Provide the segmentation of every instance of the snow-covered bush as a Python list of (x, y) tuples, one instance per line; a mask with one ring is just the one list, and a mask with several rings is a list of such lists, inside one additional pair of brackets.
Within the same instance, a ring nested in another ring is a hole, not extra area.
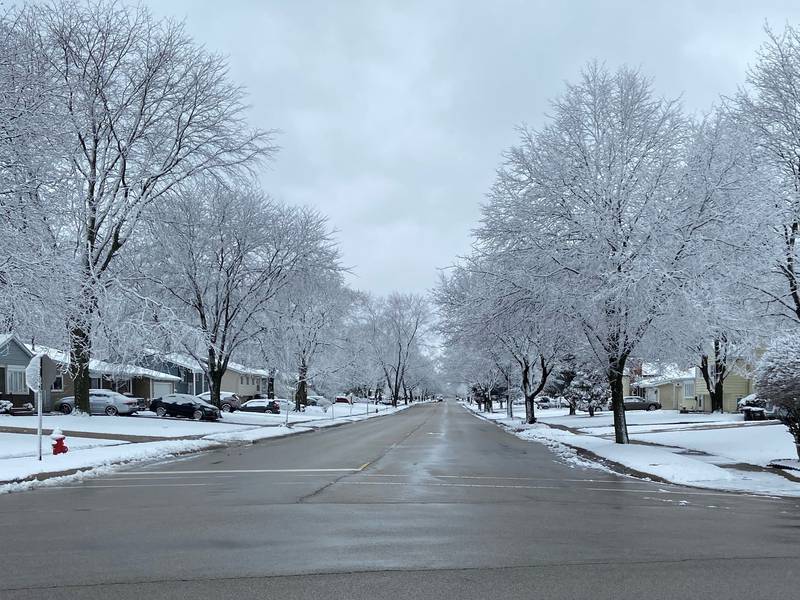
[(569, 404), (571, 408), (576, 407), (582, 410), (588, 410), (589, 403), (593, 401), (598, 409), (605, 406), (610, 395), (608, 384), (604, 375), (594, 371), (577, 371), (570, 383), (563, 391), (563, 396)]
[(781, 421), (788, 427), (795, 440), (800, 458), (800, 335), (795, 333), (775, 339), (763, 356), (755, 373), (755, 382), (758, 396), (772, 402), (776, 407), (780, 408)]

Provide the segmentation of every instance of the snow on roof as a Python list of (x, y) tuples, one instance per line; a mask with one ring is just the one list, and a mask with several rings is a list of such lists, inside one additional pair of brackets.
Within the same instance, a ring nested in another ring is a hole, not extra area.
[(228, 361), (228, 369), (242, 374), (251, 375), (261, 376), (265, 377), (270, 376), (268, 372), (262, 369), (255, 369), (239, 363), (232, 361)]
[(189, 369), (195, 372), (202, 372), (203, 368), (199, 361), (195, 360), (192, 356), (185, 354), (174, 352), (163, 355), (163, 359), (178, 365), (179, 366)]
[(640, 387), (653, 387), (670, 383), (695, 379), (695, 368), (686, 369), (682, 369), (677, 365), (673, 364), (663, 365), (660, 372), (657, 376), (648, 378), (640, 381), (636, 384)]
[[(190, 369), (196, 372), (200, 372), (204, 371), (202, 363), (190, 356), (191, 355), (174, 352), (163, 355), (163, 359), (185, 368)], [(243, 374), (265, 377), (269, 377), (269, 372), (262, 369), (255, 369), (234, 361), (228, 361), (228, 370)]]
[[(89, 370), (91, 375), (110, 375), (116, 377), (144, 377), (159, 381), (180, 381), (179, 377), (158, 371), (134, 365), (118, 363), (113, 363), (96, 359), (90, 359), (89, 364)], [(55, 349), (42, 346), (31, 347), (26, 345), (29, 350), (34, 353), (43, 352), (53, 360), (63, 366), (69, 365), (69, 358), (66, 352)]]

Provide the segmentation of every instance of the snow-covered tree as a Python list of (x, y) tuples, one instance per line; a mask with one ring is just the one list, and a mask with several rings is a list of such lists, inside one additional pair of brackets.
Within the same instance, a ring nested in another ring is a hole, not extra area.
[(763, 398), (771, 401), (778, 407), (782, 422), (787, 426), (795, 441), (800, 459), (800, 336), (796, 330), (789, 334), (778, 338), (774, 341), (763, 355), (756, 371), (755, 382), (758, 395)]
[(278, 318), (277, 296), (296, 282), (315, 273), (336, 271), (338, 253), (332, 242), (326, 220), (313, 210), (285, 206), (269, 200), (255, 186), (229, 185), (207, 178), (198, 184), (184, 186), (170, 201), (150, 211), (148, 238), (140, 242), (143, 256), (149, 257), (149, 262), (139, 267), (143, 284), (141, 295), (156, 307), (156, 321), (172, 344), (180, 344), (183, 351), (195, 357), (207, 370), (212, 400), (217, 403), (223, 376), (231, 359), (270, 332)]
[(372, 299), (368, 304), (368, 321), (367, 332), (372, 359), (379, 368), (385, 380), (393, 405), (396, 406), (401, 394), (405, 376), (409, 366), (409, 358), (424, 345), (431, 319), (430, 309), (426, 299), (419, 295), (394, 292), (385, 297)]
[[(104, 1), (82, 3), (63, 0), (50, 3), (30, 3), (5, 14), (5, 25), (22, 38), (28, 39), (26, 64), (42, 65), (46, 75), (47, 109), (59, 126), (47, 140), (56, 149), (50, 154), (66, 175), (55, 188), (38, 187), (37, 191), (44, 204), (55, 207), (66, 225), (60, 232), (63, 249), (72, 248), (74, 268), (64, 275), (75, 284), (69, 303), (70, 360), (78, 406), (88, 411), (89, 361), (99, 293), (113, 283), (113, 263), (140, 226), (142, 215), (152, 203), (165, 201), (178, 184), (207, 171), (220, 174), (246, 168), (271, 152), (268, 133), (250, 130), (245, 123), (244, 91), (229, 81), (225, 59), (207, 52), (187, 35), (181, 23), (154, 18), (144, 7), (130, 8), (118, 2)], [(35, 172), (38, 166), (35, 162), (22, 169)]]
[(747, 86), (740, 91), (734, 102), (735, 115), (753, 134), (753, 138), (763, 160), (762, 168), (771, 172), (772, 179), (768, 199), (752, 208), (771, 218), (772, 243), (764, 249), (763, 256), (777, 285), (754, 283), (764, 295), (772, 313), (800, 322), (800, 248), (800, 120), (797, 115), (800, 104), (800, 30), (788, 24), (780, 34), (765, 26), (767, 40), (758, 51), (756, 63), (747, 72)]
[(565, 93), (553, 102), (552, 117), (540, 131), (523, 130), (521, 143), (508, 152), (478, 232), (478, 241), (484, 254), (507, 256), (506, 262), (519, 264), (529, 277), (543, 281), (549, 289), (548, 310), (567, 319), (584, 338), (589, 354), (607, 375), (613, 404), (616, 442), (628, 442), (623, 401), (623, 376), (628, 359), (645, 337), (654, 335), (670, 305), (670, 299), (685, 285), (689, 263), (699, 250), (694, 246), (708, 223), (714, 221), (707, 205), (695, 203), (687, 190), (685, 158), (691, 130), (677, 102), (655, 98), (650, 80), (637, 71), (624, 67), (614, 72), (592, 63), (577, 84), (569, 84)]

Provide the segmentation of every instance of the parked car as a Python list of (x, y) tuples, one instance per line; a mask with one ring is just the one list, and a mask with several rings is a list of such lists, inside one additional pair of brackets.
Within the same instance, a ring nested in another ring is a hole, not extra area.
[(645, 398), (637, 396), (625, 396), (623, 399), (625, 410), (642, 410), (653, 411), (663, 408), (660, 402), (653, 400), (649, 400)]
[(560, 406), (556, 399), (548, 396), (539, 396), (535, 401), (536, 407), (542, 409), (546, 409)]
[[(583, 400), (579, 400), (576, 406), (576, 410), (583, 412), (589, 412), (589, 401)], [(594, 412), (601, 412), (606, 408), (601, 401), (595, 401)]]
[(324, 408), (328, 407), (333, 403), (327, 399), (323, 396), (315, 395), (307, 396), (308, 405), (313, 406), (318, 406)]
[[(236, 394), (232, 392), (220, 391), (220, 408), (221, 412), (231, 412), (235, 410), (239, 410), (242, 404), (241, 398)], [(207, 403), (211, 403), (211, 395), (210, 390), (196, 396)]]
[(207, 419), (216, 420), (221, 416), (220, 409), (196, 396), (188, 394), (172, 393), (153, 400), (150, 405), (150, 409), (156, 413), (159, 417), (169, 416), (174, 417), (182, 416), (191, 418), (195, 420)]
[(353, 404), (348, 396), (336, 396), (335, 399), (335, 403), (340, 404)]
[(252, 399), (241, 404), (240, 408), (238, 410), (245, 412), (253, 412), (277, 414), (281, 413), (279, 404), (275, 400), (263, 399)]
[[(100, 389), (89, 389), (90, 414), (104, 414), (109, 416), (124, 415), (130, 415), (140, 410), (137, 398), (131, 398), (110, 390)], [(72, 413), (75, 409), (75, 400), (74, 396), (68, 396), (59, 400), (54, 403), (53, 410), (68, 414)]]

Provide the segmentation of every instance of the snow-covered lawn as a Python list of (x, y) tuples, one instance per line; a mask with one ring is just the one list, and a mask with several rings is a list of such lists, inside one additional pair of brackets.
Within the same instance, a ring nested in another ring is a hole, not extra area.
[[(695, 427), (708, 425), (731, 424), (743, 422), (743, 415), (738, 414), (720, 413), (711, 414), (701, 413), (695, 413), (683, 414), (675, 410), (658, 410), (654, 411), (626, 411), (626, 418), (629, 429), (629, 433), (657, 428), (661, 429), (677, 427)], [(613, 417), (611, 411), (603, 411), (591, 417), (586, 413), (580, 413), (570, 416), (567, 409), (548, 409), (537, 411), (536, 415), (538, 419), (546, 423), (580, 429), (594, 435), (613, 434)]]
[[(246, 426), (219, 422), (172, 418), (159, 418), (154, 413), (144, 412), (140, 414), (128, 417), (122, 416), (88, 415), (47, 415), (43, 417), (43, 427), (48, 430), (58, 428), (64, 431), (73, 431), (114, 435), (130, 435), (156, 437), (165, 439), (192, 436), (199, 436), (226, 431), (237, 431), (247, 428)], [(37, 416), (13, 416), (0, 415), (0, 427), (37, 428)]]
[[(0, 433), (0, 460), (12, 458), (35, 457), (38, 451), (37, 436), (30, 434)], [(83, 450), (97, 447), (118, 445), (128, 443), (122, 441), (102, 439), (84, 438), (71, 438), (68, 442), (69, 450)], [(51, 440), (45, 435), (42, 441), (42, 453), (51, 454)]]
[[(786, 479), (777, 473), (759, 468), (775, 460), (796, 458), (793, 439), (784, 426), (778, 423), (744, 423), (741, 415), (721, 414), (681, 414), (675, 411), (632, 411), (626, 414), (632, 440), (656, 445), (635, 444), (619, 445), (607, 436), (614, 433), (610, 414), (606, 413), (592, 417), (580, 414), (571, 416), (564, 410), (541, 411), (537, 413), (539, 423), (527, 426), (520, 418), (508, 419), (504, 413), (477, 413), (476, 406), (464, 405), (470, 410), (507, 428), (519, 437), (545, 444), (570, 462), (575, 462), (574, 449), (582, 449), (646, 476), (654, 476), (674, 483), (702, 487), (760, 493), (800, 496), (800, 483)], [(737, 463), (753, 465), (752, 469), (734, 468)], [(551, 424), (571, 428), (565, 430)]]
[(724, 462), (744, 463), (767, 467), (774, 460), (797, 458), (793, 439), (785, 426), (779, 423), (765, 425), (744, 426), (731, 428), (639, 434), (631, 435), (631, 439), (707, 453), (712, 456), (722, 458)]

